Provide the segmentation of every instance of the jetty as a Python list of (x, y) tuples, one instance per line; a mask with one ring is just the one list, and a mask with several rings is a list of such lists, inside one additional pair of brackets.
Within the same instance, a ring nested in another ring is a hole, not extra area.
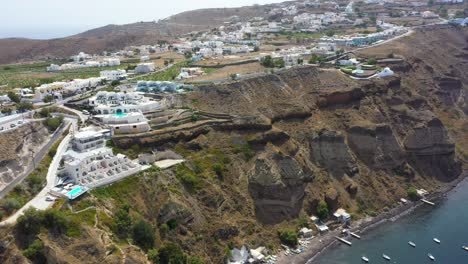
[(436, 204), (425, 199), (421, 199), (421, 201), (429, 205), (433, 206)]
[(361, 237), (355, 233), (350, 233), (350, 235), (358, 239), (361, 239)]
[(344, 239), (337, 236), (335, 236), (336, 239), (345, 244), (349, 246), (352, 246), (352, 243), (349, 241)]

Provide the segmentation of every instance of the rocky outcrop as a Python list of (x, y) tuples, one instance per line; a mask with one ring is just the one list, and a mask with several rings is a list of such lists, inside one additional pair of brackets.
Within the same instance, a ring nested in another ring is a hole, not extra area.
[(322, 94), (319, 99), (317, 103), (319, 107), (326, 107), (334, 105), (343, 104), (347, 104), (362, 99), (365, 95), (364, 91), (360, 88), (356, 88), (348, 91), (337, 91), (327, 94)]
[(191, 222), (194, 218), (192, 214), (189, 209), (188, 209), (184, 206), (178, 203), (171, 201), (169, 201), (161, 207), (158, 217), (158, 223), (162, 224), (172, 220), (176, 221), (179, 224), (187, 224)]
[(305, 174), (299, 164), (293, 158), (279, 154), (274, 154), (266, 153), (258, 158), (252, 171), (249, 176), (249, 191), (255, 203), (255, 211), (257, 219), (266, 224), (275, 224), (287, 219), (297, 217), (302, 207), (304, 195), (305, 182), (309, 180), (310, 176)]
[(417, 126), (409, 133), (404, 142), (404, 144), (410, 163), (420, 174), (428, 176), (433, 176), (443, 180), (451, 180), (458, 176), (461, 172), (461, 163), (456, 159), (455, 152), (455, 145), (451, 141), (444, 126), (440, 120), (435, 117)]
[(443, 77), (436, 79), (437, 83), (438, 83), (439, 89), (436, 93), (439, 97), (441, 101), (448, 105), (452, 105), (458, 102), (459, 99), (462, 94), (462, 89), (463, 85), (460, 79), (456, 78), (447, 77)]
[(336, 177), (340, 177), (346, 174), (352, 176), (359, 172), (355, 159), (351, 154), (347, 144), (345, 143), (345, 139), (341, 132), (324, 130), (314, 134), (310, 140), (311, 155), (311, 159), (325, 169), (331, 174)]
[(404, 161), (405, 155), (399, 143), (394, 135), (392, 130), (389, 125), (378, 125), (369, 127), (358, 126), (354, 126), (348, 129), (348, 141), (349, 145), (358, 158), (371, 168), (380, 169), (391, 169), (400, 166)]

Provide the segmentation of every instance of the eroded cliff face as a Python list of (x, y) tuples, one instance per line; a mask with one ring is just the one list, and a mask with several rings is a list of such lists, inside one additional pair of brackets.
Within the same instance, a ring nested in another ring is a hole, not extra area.
[(345, 141), (345, 137), (340, 132), (334, 131), (324, 131), (320, 131), (310, 138), (311, 159), (325, 169), (332, 175), (336, 177), (341, 177), (345, 175), (350, 176), (356, 175), (359, 171), (357, 167), (355, 158), (351, 154), (348, 146)]
[(293, 158), (279, 154), (263, 153), (255, 162), (255, 166), (249, 176), (249, 192), (254, 200), (257, 218), (264, 223), (273, 224), (278, 223), (291, 218), (297, 217), (302, 208), (302, 204), (305, 194), (304, 189), (306, 181), (311, 181), (311, 176), (304, 173), (301, 167)]
[(404, 144), (411, 165), (417, 169), (421, 174), (434, 176), (442, 180), (452, 180), (458, 176), (462, 170), (461, 162), (455, 157), (455, 145), (449, 137), (447, 131), (442, 123), (439, 119), (435, 117), (413, 128), (413, 130), (406, 136)]
[(46, 127), (39, 122), (35, 122), (31, 123), (28, 123), (10, 132), (4, 132), (0, 134), (0, 189), (10, 182), (28, 166), (32, 161), (32, 151), (37, 151), (45, 143), (48, 136), (50, 135)]
[(383, 125), (377, 125), (369, 127), (359, 126), (353, 126), (347, 130), (348, 140), (348, 144), (361, 161), (371, 168), (382, 169), (392, 169), (401, 165), (405, 160), (405, 154), (400, 144), (396, 138), (391, 128), (388, 124)]

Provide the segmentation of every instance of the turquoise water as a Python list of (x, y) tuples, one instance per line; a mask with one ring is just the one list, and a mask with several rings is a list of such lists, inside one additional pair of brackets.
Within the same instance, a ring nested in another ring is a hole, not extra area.
[(129, 114), (123, 113), (118, 113), (114, 114), (114, 116), (119, 117), (124, 117), (128, 115)]
[[(388, 222), (363, 234), (361, 240), (352, 239), (353, 245), (349, 247), (341, 244), (308, 263), (333, 264), (363, 263), (361, 256), (365, 256), (370, 259), (369, 263), (393, 263), (408, 264), (431, 263), (456, 264), (468, 264), (468, 252), (462, 249), (463, 244), (468, 246), (468, 180), (465, 179), (462, 183), (445, 197), (437, 201), (435, 207), (423, 205), (410, 214), (401, 218), (394, 222)], [(392, 261), (385, 261), (382, 257), (383, 253), (391, 257)], [(427, 256), (429, 252), (437, 259), (434, 263)], [(416, 249), (409, 246), (408, 241), (416, 242)], [(441, 244), (436, 244), (433, 240), (434, 236), (441, 240)]]
[(72, 190), (68, 193), (69, 197), (72, 197), (80, 193), (81, 191), (82, 193), (82, 188), (80, 187), (78, 187)]

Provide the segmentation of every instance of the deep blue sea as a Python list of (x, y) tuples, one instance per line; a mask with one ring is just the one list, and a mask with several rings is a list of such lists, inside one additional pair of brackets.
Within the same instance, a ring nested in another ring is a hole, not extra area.
[[(410, 264), (431, 263), (454, 264), (468, 264), (468, 252), (462, 249), (463, 244), (468, 246), (468, 179), (465, 179), (445, 197), (438, 200), (436, 206), (423, 205), (411, 213), (393, 222), (388, 222), (366, 232), (362, 235), (361, 240), (353, 239), (352, 247), (341, 244), (320, 255), (308, 263), (317, 264), (342, 264), (365, 263), (360, 259), (363, 255), (370, 259), (369, 263), (391, 263)], [(383, 253), (391, 257), (391, 261), (387, 261), (381, 257)], [(429, 252), (437, 259), (432, 262), (427, 256)], [(441, 240), (441, 244), (436, 244), (433, 240), (434, 236)], [(416, 248), (409, 246), (408, 241), (416, 242)]]

